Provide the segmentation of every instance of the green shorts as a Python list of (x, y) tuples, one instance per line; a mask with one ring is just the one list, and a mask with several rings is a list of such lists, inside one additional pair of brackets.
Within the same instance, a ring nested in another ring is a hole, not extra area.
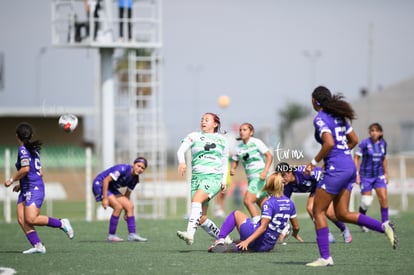
[(247, 191), (250, 193), (255, 194), (258, 200), (260, 200), (267, 196), (267, 193), (263, 191), (262, 190), (266, 182), (266, 180), (262, 180), (259, 178), (253, 178), (248, 181), (248, 187)]
[[(197, 190), (201, 190), (206, 193), (207, 193), (211, 201), (221, 190), (222, 176), (223, 175), (219, 175), (214, 174), (210, 175), (193, 175), (191, 181), (191, 196), (192, 198)], [(206, 203), (208, 204), (208, 200)]]

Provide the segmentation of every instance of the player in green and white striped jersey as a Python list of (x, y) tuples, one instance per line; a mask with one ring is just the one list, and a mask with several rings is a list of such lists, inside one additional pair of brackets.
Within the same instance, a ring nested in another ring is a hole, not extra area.
[(243, 123), (240, 127), (239, 131), (241, 140), (236, 149), (236, 153), (232, 157), (233, 160), (231, 166), (230, 174), (233, 176), (240, 161), (243, 165), (248, 179), (248, 189), (245, 194), (244, 199), (244, 203), (254, 222), (258, 222), (260, 219), (260, 207), (262, 200), (266, 197), (266, 193), (262, 191), (262, 189), (266, 182), (266, 178), (273, 161), (273, 157), (268, 148), (260, 139), (253, 137), (254, 131), (253, 125), (249, 123)]
[(199, 224), (208, 234), (216, 239), (219, 233), (219, 228), (207, 217), (207, 213), (209, 201), (226, 188), (226, 179), (228, 171), (228, 162), (229, 150), (227, 140), (220, 132), (220, 119), (216, 114), (210, 113), (205, 113), (202, 118), (200, 126), (201, 132), (193, 132), (184, 138), (177, 152), (178, 162), (179, 162), (178, 171), (182, 176), (186, 171), (185, 152), (190, 149), (191, 151), (191, 164), (192, 168), (191, 187), (191, 194), (192, 198), (191, 211), (186, 231), (177, 231), (177, 236), (185, 241), (190, 246), (194, 241), (194, 235)]

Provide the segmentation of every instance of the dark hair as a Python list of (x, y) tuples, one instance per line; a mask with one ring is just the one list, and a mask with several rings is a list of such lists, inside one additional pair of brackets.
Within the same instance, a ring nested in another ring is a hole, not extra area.
[(134, 161), (133, 163), (136, 164), (134, 163), (140, 162), (144, 164), (146, 169), (148, 165), (148, 161), (143, 157), (137, 157)]
[(319, 86), (313, 90), (312, 96), (315, 100), (317, 105), (323, 108), (325, 112), (335, 117), (343, 117), (352, 120), (356, 118), (356, 114), (350, 104), (344, 100), (344, 96), (342, 94), (338, 94), (332, 95), (329, 89), (323, 86)]
[(208, 112), (203, 115), (203, 116), (205, 115), (209, 115), (213, 116), (213, 121), (217, 123), (217, 127), (214, 130), (214, 132), (221, 132), (225, 134), (227, 132), (225, 131), (221, 131), (220, 126), (221, 128), (221, 124), (220, 119), (218, 115), (210, 112)]
[(33, 135), (33, 131), (31, 125), (25, 122), (21, 122), (16, 128), (16, 134), (20, 141), (21, 140), (28, 151), (32, 154), (37, 153), (35, 152), (40, 152), (42, 143), (38, 140), (31, 142), (30, 141)]
[[(252, 136), (254, 135), (254, 128), (252, 124), (247, 122), (245, 122), (241, 124), (239, 128), (239, 129), (244, 125), (246, 125), (250, 130), (251, 132), (252, 130), (253, 134)], [(238, 140), (239, 140), (239, 141), (243, 139), (239, 137), (235, 139)]]
[[(382, 128), (381, 124), (377, 123), (377, 122), (370, 124), (368, 128), (368, 130), (371, 130), (371, 128), (375, 128), (380, 131), (383, 132), (383, 128)], [(382, 134), (379, 138), (379, 139), (383, 139), (383, 135)]]

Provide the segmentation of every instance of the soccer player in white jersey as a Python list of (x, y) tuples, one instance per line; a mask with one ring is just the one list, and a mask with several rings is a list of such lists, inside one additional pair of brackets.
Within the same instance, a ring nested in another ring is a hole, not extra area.
[(191, 133), (184, 138), (177, 152), (178, 162), (179, 162), (178, 171), (182, 176), (185, 174), (187, 166), (185, 160), (185, 152), (190, 149), (191, 151), (191, 164), (192, 168), (191, 185), (191, 195), (192, 197), (191, 210), (186, 231), (177, 231), (177, 236), (185, 241), (188, 245), (192, 245), (194, 241), (194, 235), (199, 224), (210, 236), (217, 239), (219, 233), (219, 229), (214, 222), (207, 218), (207, 213), (209, 201), (217, 195), (220, 191), (224, 191), (226, 187), (226, 180), (228, 169), (228, 160), (229, 150), (226, 138), (220, 133), (220, 119), (216, 114), (210, 113), (205, 113), (202, 117), (200, 125), (201, 131)]
[(261, 190), (265, 184), (267, 175), (273, 161), (273, 157), (268, 148), (260, 139), (253, 137), (254, 133), (254, 127), (249, 123), (243, 123), (240, 127), (239, 132), (241, 140), (237, 147), (236, 152), (233, 156), (230, 173), (233, 176), (240, 161), (243, 166), (248, 179), (248, 188), (244, 197), (244, 204), (249, 212), (254, 222), (258, 222), (260, 219), (260, 206), (262, 201), (267, 195)]

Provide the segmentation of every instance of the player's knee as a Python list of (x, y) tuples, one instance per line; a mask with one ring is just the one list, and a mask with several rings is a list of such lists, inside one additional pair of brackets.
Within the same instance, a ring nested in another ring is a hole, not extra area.
[(25, 224), (25, 220), (24, 217), (18, 217), (17, 222), (18, 220), (19, 225), (23, 226)]
[(119, 216), (123, 209), (122, 205), (111, 205), (112, 210), (113, 208), (113, 213), (115, 216)]
[(248, 196), (247, 195), (244, 199), (244, 204), (245, 206), (254, 204), (255, 203), (255, 199), (252, 198)]
[(24, 223), (31, 225), (34, 225), (36, 220), (36, 216), (25, 216), (24, 221)]
[(313, 215), (313, 207), (311, 206), (307, 206), (307, 208), (306, 208), (309, 215), (310, 216), (312, 217)]
[(363, 210), (367, 210), (372, 204), (373, 200), (373, 196), (371, 195), (362, 195), (361, 198), (361, 202), (360, 206)]

